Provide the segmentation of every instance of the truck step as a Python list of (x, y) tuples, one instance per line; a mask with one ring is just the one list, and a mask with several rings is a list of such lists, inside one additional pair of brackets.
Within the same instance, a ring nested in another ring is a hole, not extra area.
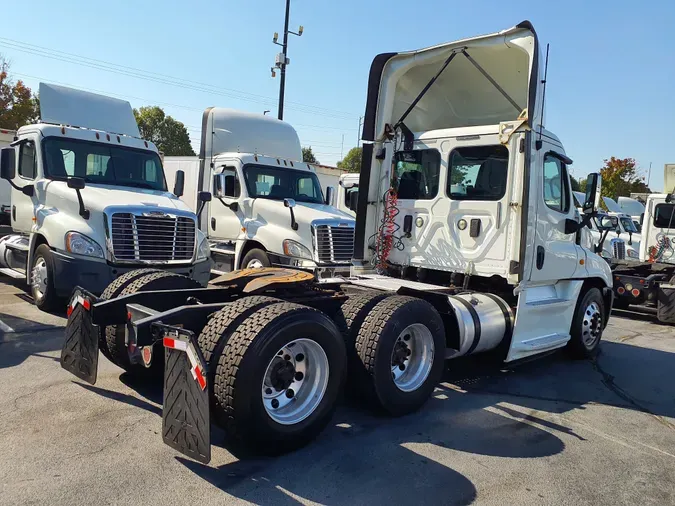
[(235, 253), (234, 247), (230, 248), (232, 249), (225, 247), (221, 246), (216, 248), (211, 248), (211, 252), (213, 255), (213, 253), (225, 255), (234, 255)]
[(532, 301), (527, 303), (528, 306), (534, 307), (549, 306), (569, 303), (568, 299), (554, 298), (549, 299), (544, 299)]
[(533, 351), (537, 350), (540, 351), (557, 348), (565, 344), (570, 338), (569, 334), (556, 333), (529, 339), (518, 344), (515, 348), (519, 351)]
[(0, 273), (6, 275), (15, 279), (25, 279), (26, 275), (25, 270), (21, 269), (17, 269), (17, 270), (9, 268), (0, 268)]
[(14, 251), (27, 253), (29, 250), (29, 245), (26, 241), (26, 243), (20, 242), (15, 242), (6, 241), (5, 246), (9, 249)]

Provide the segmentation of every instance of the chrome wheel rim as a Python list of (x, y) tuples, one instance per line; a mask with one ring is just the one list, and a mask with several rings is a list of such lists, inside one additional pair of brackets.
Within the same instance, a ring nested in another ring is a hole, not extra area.
[(36, 261), (31, 272), (31, 285), (33, 289), (35, 298), (42, 299), (46, 293), (48, 278), (46, 262), (43, 257), (39, 257)]
[(321, 346), (311, 339), (301, 338), (288, 343), (278, 351), (268, 365), (262, 383), (262, 401), (268, 415), (276, 422), (283, 425), (294, 425), (304, 420), (315, 411), (323, 399), (329, 381), (329, 363), (325, 352)]
[(399, 335), (394, 345), (391, 358), (391, 372), (394, 383), (398, 389), (404, 392), (411, 392), (417, 390), (425, 382), (431, 371), (433, 365), (435, 349), (432, 333), (424, 324), (416, 323), (405, 328)]
[(258, 259), (253, 259), (249, 261), (246, 267), (247, 268), (262, 268), (264, 267), (262, 262)]
[(594, 301), (588, 304), (584, 312), (582, 320), (582, 326), (581, 330), (582, 340), (584, 344), (588, 349), (592, 348), (600, 337), (602, 328), (602, 314), (598, 303)]

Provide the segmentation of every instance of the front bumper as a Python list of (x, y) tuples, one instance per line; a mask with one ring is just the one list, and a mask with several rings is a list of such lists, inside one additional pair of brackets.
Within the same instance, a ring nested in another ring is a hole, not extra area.
[(211, 260), (207, 259), (191, 265), (165, 265), (159, 264), (149, 265), (145, 264), (133, 265), (112, 265), (100, 260), (77, 257), (58, 251), (53, 251), (52, 255), (54, 266), (54, 285), (57, 295), (63, 297), (70, 296), (75, 286), (81, 286), (91, 293), (100, 294), (116, 278), (129, 271), (142, 268), (157, 268), (190, 277), (205, 287), (210, 279)]
[(268, 253), (272, 266), (298, 269), (313, 272), (318, 279), (338, 277), (350, 277), (351, 264), (342, 264), (320, 265), (311, 260), (292, 257), (276, 254)]

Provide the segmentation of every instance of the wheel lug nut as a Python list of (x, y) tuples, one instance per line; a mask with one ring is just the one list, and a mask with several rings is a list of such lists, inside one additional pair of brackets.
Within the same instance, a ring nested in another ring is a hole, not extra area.
[(406, 341), (410, 340), (410, 337), (412, 337), (408, 334), (407, 334), (403, 336), (404, 341)]
[(283, 355), (285, 356), (283, 357), (285, 361), (290, 361), (291, 358), (290, 355), (286, 354), (287, 355)]
[(304, 359), (304, 354), (300, 353), (295, 356), (295, 360), (298, 362), (302, 362)]
[(409, 356), (411, 355), (411, 350), (409, 349), (406, 350), (406, 355)]
[(267, 395), (271, 395), (273, 392), (271, 388), (266, 388), (265, 392)]
[(405, 370), (405, 366), (404, 364), (400, 364), (399, 366), (399, 370), (403, 371)]
[(279, 407), (279, 401), (277, 399), (273, 399), (271, 402), (272, 407), (275, 409)]
[(301, 372), (296, 372), (294, 377), (296, 381), (301, 381), (304, 377), (303, 373)]
[(289, 398), (289, 399), (294, 397), (295, 393), (296, 392), (292, 391), (294, 390), (289, 388), (286, 392), (286, 397)]

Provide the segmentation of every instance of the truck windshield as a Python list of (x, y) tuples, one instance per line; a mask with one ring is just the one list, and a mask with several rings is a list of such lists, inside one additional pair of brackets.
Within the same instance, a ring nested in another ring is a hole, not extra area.
[(66, 179), (70, 177), (79, 177), (84, 179), (87, 183), (109, 185), (129, 186), (163, 191), (167, 189), (160, 158), (155, 152), (79, 140), (56, 138), (48, 138), (44, 141), (45, 167), (46, 177), (53, 179)]
[(313, 173), (291, 169), (257, 165), (246, 165), (244, 169), (244, 176), (249, 195), (254, 198), (263, 198), (275, 200), (282, 200), (286, 198), (293, 199), (299, 202), (318, 203), (324, 203), (320, 185), (317, 176)]
[(621, 217), (620, 220), (621, 223), (626, 232), (638, 233), (638, 231), (635, 227), (633, 221), (629, 218), (625, 217)]

